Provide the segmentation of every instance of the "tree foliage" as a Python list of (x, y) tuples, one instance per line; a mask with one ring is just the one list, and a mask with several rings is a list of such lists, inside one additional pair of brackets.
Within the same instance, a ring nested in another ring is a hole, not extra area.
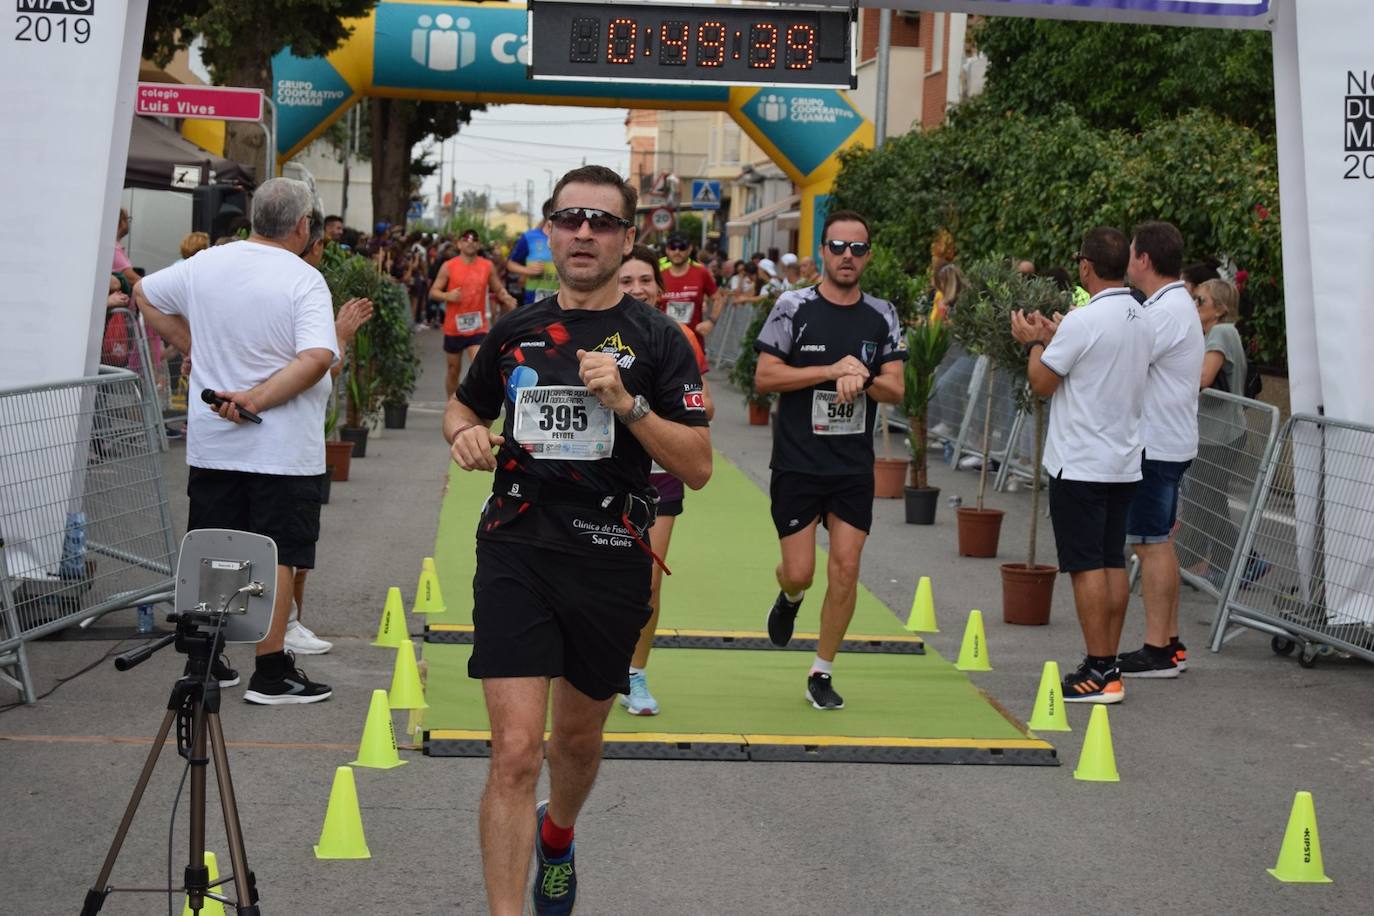
[(961, 262), (1004, 256), (1032, 259), (1041, 269), (1057, 265), (1072, 270), (1071, 256), (1084, 232), (1095, 225), (1114, 225), (1128, 232), (1134, 223), (1162, 218), (1178, 225), (1188, 243), (1187, 260), (1226, 256), (1249, 275), (1242, 306), (1250, 315), (1245, 329), (1258, 363), (1281, 365), (1284, 352), (1277, 160), (1272, 140), (1203, 110), (1155, 122), (1141, 133), (1097, 129), (1065, 104), (1044, 115), (1007, 111), (985, 97), (955, 109), (946, 127), (897, 137), (878, 151), (849, 152), (835, 188), (832, 206), (856, 208), (870, 217), (878, 250), (889, 249), (909, 275), (927, 272), (931, 243), (942, 229), (950, 231)]
[(986, 95), (994, 106), (1030, 114), (1049, 114), (1065, 102), (1095, 127), (1140, 130), (1195, 109), (1206, 110), (1268, 136), (1274, 134), (1274, 99), (1271, 38), (1268, 32), (1042, 20), (996, 16), (985, 20), (974, 32), (974, 41), (990, 60)]

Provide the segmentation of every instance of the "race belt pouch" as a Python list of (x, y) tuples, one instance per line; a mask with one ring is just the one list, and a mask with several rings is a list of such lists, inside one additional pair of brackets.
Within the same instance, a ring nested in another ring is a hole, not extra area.
[(640, 492), (599, 493), (593, 490), (537, 479), (529, 476), (497, 471), (491, 498), (501, 501), (515, 500), (532, 505), (559, 505), (592, 510), (604, 513), (620, 523), (639, 547), (653, 559), (668, 576), (672, 574), (661, 558), (654, 554), (647, 541), (648, 533), (656, 520), (660, 501), (658, 490), (651, 486)]

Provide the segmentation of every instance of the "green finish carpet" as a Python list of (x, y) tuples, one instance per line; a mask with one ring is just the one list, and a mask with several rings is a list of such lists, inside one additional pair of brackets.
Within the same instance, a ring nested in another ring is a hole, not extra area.
[[(889, 760), (895, 747), (919, 754), (907, 762), (1056, 763), (1052, 746), (1030, 735), (933, 650), (921, 655), (842, 653), (836, 662), (835, 685), (845, 698), (846, 709), (824, 712), (813, 709), (803, 695), (811, 653), (796, 651), (658, 647), (649, 664), (650, 685), (663, 710), (657, 717), (631, 717), (617, 704), (607, 724), (608, 745), (633, 740), (636, 750), (620, 756), (665, 757), (658, 750), (705, 742), (718, 747), (801, 744), (842, 749), (846, 760)], [(660, 628), (760, 632), (777, 589), (773, 574), (779, 555), (766, 495), (737, 468), (717, 453), (713, 478), (704, 491), (687, 493), (686, 511), (676, 524), (667, 563), (675, 575), (665, 578)], [(466, 677), (471, 645), (427, 643), (423, 649), (427, 668), (427, 752), (440, 756), (481, 754), (489, 730), (479, 682)], [(470, 625), (475, 522), (490, 486), (491, 476), (465, 473), (454, 468), (441, 510), (435, 558), (447, 612), (425, 617), (428, 625)], [(862, 585), (850, 634), (905, 636), (895, 615)], [(818, 549), (816, 580), (798, 619), (797, 630), (814, 632), (825, 587), (826, 554)], [(744, 754), (726, 759), (781, 759)]]

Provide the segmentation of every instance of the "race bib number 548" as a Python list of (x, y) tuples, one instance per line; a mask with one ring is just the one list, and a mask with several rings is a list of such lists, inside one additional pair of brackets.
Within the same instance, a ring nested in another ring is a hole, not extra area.
[(861, 434), (866, 431), (866, 396), (861, 393), (848, 403), (840, 403), (837, 391), (817, 389), (813, 393), (812, 416), (813, 433), (817, 435), (848, 435)]
[(609, 457), (613, 451), (615, 431), (613, 414), (609, 408), (603, 406), (587, 388), (573, 386), (544, 386), (519, 388), (515, 404), (514, 436), (517, 442), (537, 459), (592, 460)]

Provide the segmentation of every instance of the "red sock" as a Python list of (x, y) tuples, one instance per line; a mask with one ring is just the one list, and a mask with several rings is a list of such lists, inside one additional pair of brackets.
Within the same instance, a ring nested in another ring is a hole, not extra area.
[(542, 824), (540, 839), (544, 854), (546, 858), (560, 858), (566, 855), (573, 842), (574, 827), (570, 826), (565, 828), (556, 825), (546, 811)]

